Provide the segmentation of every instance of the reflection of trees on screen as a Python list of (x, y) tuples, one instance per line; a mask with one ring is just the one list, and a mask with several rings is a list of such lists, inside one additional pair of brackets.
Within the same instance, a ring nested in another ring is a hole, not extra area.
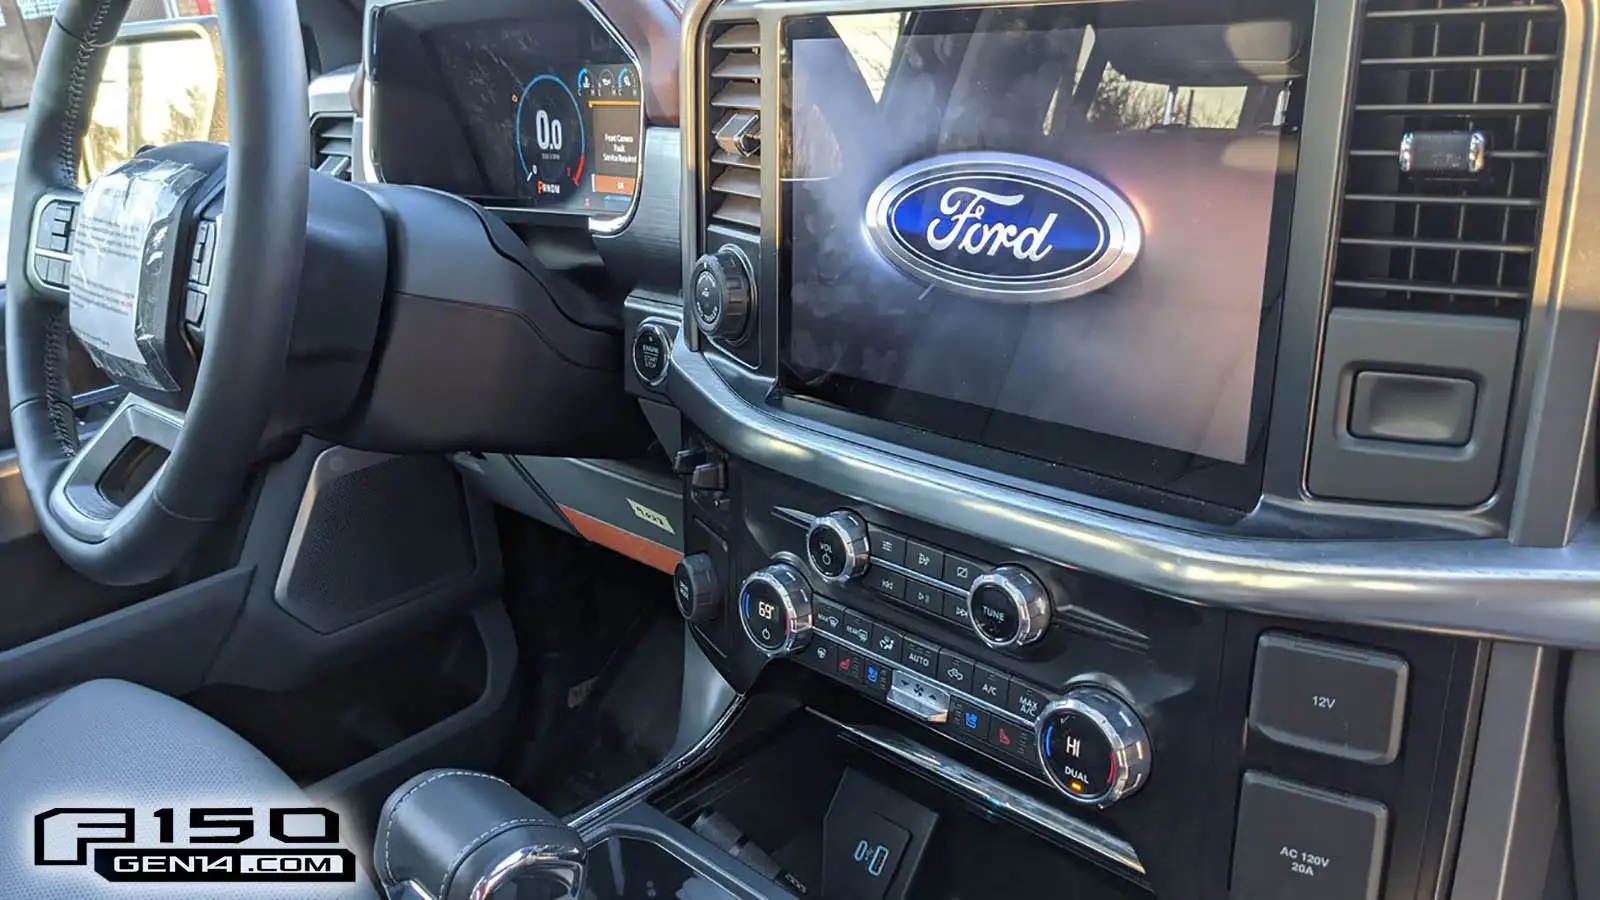
[[(1163, 124), (1169, 90), (1169, 86), (1135, 81), (1108, 67), (1088, 113), (1088, 120), (1103, 131), (1147, 130)], [(1179, 86), (1174, 107), (1173, 124), (1194, 128), (1233, 129), (1239, 126), (1247, 87), (1197, 88)]]
[(85, 167), (89, 175), (94, 176), (104, 172), (118, 164), (128, 157), (127, 140), (122, 130), (99, 122), (91, 122), (84, 137), (85, 159)]
[(196, 85), (185, 90), (185, 102), (169, 104), (169, 120), (165, 130), (159, 139), (147, 142), (161, 145), (184, 141), (203, 140), (208, 137), (206, 124), (200, 121), (201, 113), (211, 92), (207, 87)]

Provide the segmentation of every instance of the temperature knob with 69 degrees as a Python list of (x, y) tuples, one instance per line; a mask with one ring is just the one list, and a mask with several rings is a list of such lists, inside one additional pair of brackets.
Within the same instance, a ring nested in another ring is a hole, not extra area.
[(869, 559), (869, 538), (866, 524), (859, 515), (848, 510), (838, 510), (815, 520), (808, 531), (806, 538), (806, 550), (809, 563), (827, 582), (838, 583), (858, 577), (865, 572)]
[(769, 658), (785, 655), (801, 650), (810, 639), (813, 626), (811, 591), (801, 572), (788, 562), (775, 562), (751, 574), (742, 584), (738, 599), (739, 616), (746, 635)]
[(1038, 752), (1047, 776), (1066, 797), (1081, 804), (1105, 808), (1138, 791), (1149, 777), (1151, 762), (1150, 741), (1145, 727), (1130, 705), (1109, 691), (1094, 685), (1071, 689), (1062, 699), (1046, 707), (1036, 724)]
[(736, 342), (742, 338), (754, 299), (754, 278), (752, 268), (745, 254), (733, 245), (724, 245), (714, 252), (700, 257), (693, 267), (690, 278), (691, 302), (695, 321), (702, 332), (729, 342)]

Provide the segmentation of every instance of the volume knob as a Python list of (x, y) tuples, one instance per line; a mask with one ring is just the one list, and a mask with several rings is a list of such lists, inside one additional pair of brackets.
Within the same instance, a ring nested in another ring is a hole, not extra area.
[(691, 272), (692, 307), (696, 323), (702, 332), (730, 342), (736, 342), (742, 338), (754, 300), (754, 281), (749, 259), (734, 245), (724, 245), (715, 252), (699, 257)]
[(806, 534), (806, 547), (808, 562), (829, 583), (840, 583), (858, 577), (865, 572), (869, 561), (869, 539), (867, 525), (860, 516), (850, 510), (839, 510), (816, 519)]
[(741, 624), (748, 638), (768, 657), (788, 655), (804, 647), (809, 640), (813, 629), (813, 617), (810, 588), (801, 572), (788, 562), (777, 562), (754, 572), (741, 585), (738, 602)]
[(1131, 706), (1114, 694), (1096, 685), (1072, 689), (1061, 700), (1046, 707), (1036, 724), (1038, 754), (1049, 779), (1069, 800), (1103, 809), (1139, 791), (1149, 777), (1151, 762), (1150, 738), (1142, 722)]

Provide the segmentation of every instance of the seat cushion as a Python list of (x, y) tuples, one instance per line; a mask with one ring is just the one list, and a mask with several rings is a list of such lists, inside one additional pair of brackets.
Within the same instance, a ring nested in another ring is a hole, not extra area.
[(50, 809), (79, 807), (131, 807), (136, 809), (139, 844), (152, 847), (157, 839), (156, 809), (177, 808), (177, 837), (183, 841), (188, 808), (197, 806), (254, 807), (312, 805), (295, 783), (252, 745), (221, 724), (180, 701), (125, 681), (99, 680), (74, 687), (48, 703), (0, 743), (0, 896), (58, 900), (93, 900), (101, 897), (137, 900), (199, 896), (228, 900), (267, 897), (354, 900), (373, 900), (377, 896), (361, 874), (355, 884), (112, 884), (82, 866), (35, 866), (34, 861), (34, 816)]

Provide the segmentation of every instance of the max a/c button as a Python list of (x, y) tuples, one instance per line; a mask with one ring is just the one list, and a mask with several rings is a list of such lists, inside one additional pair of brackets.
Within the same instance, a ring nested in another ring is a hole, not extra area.
[(1241, 792), (1233, 856), (1230, 896), (1234, 900), (1262, 900), (1266, 898), (1293, 898), (1297, 900), (1376, 900), (1379, 893), (1388, 826), (1388, 810), (1382, 803), (1330, 792), (1256, 772), (1246, 772)]

